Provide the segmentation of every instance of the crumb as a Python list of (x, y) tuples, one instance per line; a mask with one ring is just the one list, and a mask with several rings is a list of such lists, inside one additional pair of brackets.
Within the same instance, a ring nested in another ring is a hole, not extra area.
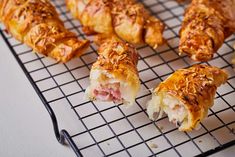
[(157, 144), (156, 144), (151, 141), (150, 141), (148, 142), (147, 143), (147, 144), (150, 148), (155, 149), (153, 148), (158, 148)]
[(235, 54), (233, 54), (232, 63), (233, 64), (235, 64)]
[(235, 129), (233, 128), (231, 128), (230, 133), (235, 134)]
[(110, 146), (110, 143), (107, 143), (108, 146)]
[(146, 89), (152, 93), (154, 92), (154, 89), (152, 88), (148, 89)]
[(200, 141), (199, 139), (199, 143), (202, 143), (201, 139)]
[(9, 31), (6, 29), (4, 29), (4, 32), (7, 34), (9, 34)]
[(162, 131), (164, 128), (165, 127), (161, 126), (158, 128)]

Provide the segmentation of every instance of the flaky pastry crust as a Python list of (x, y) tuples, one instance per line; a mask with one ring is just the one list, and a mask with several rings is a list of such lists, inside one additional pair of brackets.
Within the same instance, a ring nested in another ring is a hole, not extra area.
[(98, 52), (99, 56), (96, 62), (92, 65), (92, 70), (103, 70), (112, 75), (119, 80), (123, 80), (122, 81), (134, 86), (138, 86), (139, 84), (139, 77), (137, 69), (138, 55), (134, 47), (131, 45), (127, 43), (121, 41), (111, 40), (107, 40), (99, 47)]
[(92, 66), (90, 74), (90, 84), (86, 91), (87, 96), (92, 100), (105, 101), (112, 101), (116, 103), (122, 103), (127, 106), (133, 105), (138, 92), (140, 88), (140, 82), (138, 73), (137, 69), (138, 55), (135, 48), (131, 44), (112, 38), (110, 39), (106, 39), (100, 46), (98, 50), (99, 55), (97, 60)]
[(222, 45), (225, 39), (235, 32), (235, 0), (192, 0), (191, 5), (187, 8), (180, 32), (180, 39), (179, 52), (188, 54), (193, 60), (200, 61), (207, 61), (211, 59), (213, 55)]
[(32, 48), (36, 52), (40, 53), (46, 56), (49, 56), (61, 62), (66, 62), (75, 56), (80, 56), (84, 50), (89, 46), (89, 42), (86, 40), (79, 40), (76, 36), (76, 34), (69, 31), (65, 28), (57, 13), (55, 9), (48, 0), (0, 0), (0, 18), (1, 22), (5, 25), (8, 32), (14, 37), (18, 40)]
[(163, 34), (164, 27), (163, 23), (153, 16), (152, 17), (142, 4), (138, 3), (134, 0), (66, 0), (67, 7), (75, 18), (79, 19), (83, 26), (83, 31), (87, 34), (100, 34), (104, 37), (117, 36), (121, 39), (133, 44), (137, 44), (146, 43), (152, 47), (156, 48), (164, 43)]
[(182, 69), (178, 70), (169, 77), (163, 82), (154, 90), (154, 94), (160, 95), (166, 93), (174, 97), (182, 102), (188, 113), (187, 122), (186, 124), (179, 128), (181, 132), (182, 131), (190, 131), (194, 129), (197, 125), (203, 119), (207, 116), (208, 110), (213, 105), (214, 101), (214, 97), (217, 89), (221, 84), (225, 83), (228, 77), (227, 73), (219, 68), (210, 66), (202, 65), (195, 65), (187, 69)]

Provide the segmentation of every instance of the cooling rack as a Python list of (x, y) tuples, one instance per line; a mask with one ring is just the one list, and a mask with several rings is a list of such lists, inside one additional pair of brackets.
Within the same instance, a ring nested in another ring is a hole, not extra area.
[[(151, 95), (150, 90), (179, 68), (185, 68), (196, 63), (192, 61), (186, 56), (178, 56), (178, 47), (179, 39), (178, 34), (185, 6), (177, 3), (175, 0), (142, 0), (141, 2), (156, 16), (162, 20), (167, 26), (164, 35), (169, 43), (154, 50), (147, 46), (141, 46), (137, 48), (140, 55), (138, 67), (141, 80), (141, 90), (138, 95), (135, 105), (131, 108), (127, 108), (121, 104), (117, 105), (111, 103), (91, 102), (84, 98), (84, 92), (89, 82), (89, 71), (92, 64), (97, 58), (96, 47), (93, 43), (85, 54), (65, 64), (59, 64), (50, 59), (35, 53), (29, 48), (15, 40), (6, 32), (2, 24), (0, 32), (6, 43), (48, 111), (51, 117), (56, 137), (61, 144), (69, 144), (75, 152), (77, 156), (138, 156), (142, 157), (147, 156), (203, 156), (212, 154), (235, 144), (235, 74), (230, 63), (233, 54), (233, 50), (232, 46), (235, 42), (235, 37), (234, 35), (229, 38), (211, 61), (204, 63), (219, 67), (226, 70), (229, 74), (229, 78), (225, 85), (218, 89), (215, 99), (215, 104), (209, 111), (209, 115), (201, 124), (200, 130), (187, 133), (178, 131), (174, 125), (168, 122), (166, 115), (155, 122), (149, 120), (146, 113), (146, 102), (150, 99)], [(66, 27), (77, 34), (81, 38), (92, 38), (82, 34), (80, 22), (74, 20), (67, 10), (63, 0), (52, 0), (53, 5), (57, 8), (61, 18), (64, 22)]]

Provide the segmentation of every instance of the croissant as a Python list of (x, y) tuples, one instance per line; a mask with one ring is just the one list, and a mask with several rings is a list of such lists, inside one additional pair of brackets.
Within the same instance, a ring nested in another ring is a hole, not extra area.
[(200, 61), (207, 61), (211, 59), (213, 55), (222, 45), (225, 39), (235, 32), (235, 0), (193, 0), (185, 13), (185, 15), (180, 32), (180, 39), (179, 52), (188, 54), (193, 60)]
[(152, 47), (155, 48), (164, 43), (163, 34), (164, 26), (162, 22), (153, 16), (152, 17), (142, 4), (138, 3), (134, 0), (72, 0), (66, 0), (67, 7), (75, 18), (79, 19), (83, 27), (83, 31), (87, 34), (97, 34), (108, 37), (113, 36), (117, 36), (121, 39), (128, 42), (133, 44), (137, 44), (146, 43)]
[(148, 103), (147, 110), (150, 119), (155, 120), (157, 112), (160, 118), (164, 112), (168, 115), (169, 121), (173, 122), (178, 126), (180, 131), (190, 131), (196, 128), (199, 123), (207, 116), (208, 110), (213, 104), (214, 97), (217, 89), (221, 84), (225, 83), (228, 77), (226, 72), (216, 67), (209, 66), (203, 65), (195, 65), (187, 69), (182, 69), (178, 70), (170, 76), (155, 89), (153, 93), (152, 98)]
[(57, 61), (66, 62), (75, 56), (80, 56), (85, 49), (89, 46), (89, 41), (85, 40), (81, 40), (77, 39), (76, 34), (69, 31), (65, 28), (57, 13), (55, 9), (48, 0), (0, 0), (0, 21), (5, 25), (8, 32), (19, 41), (24, 43), (30, 47), (36, 52), (40, 53), (46, 56), (49, 56), (57, 60)]
[(139, 90), (140, 86), (140, 82), (137, 70), (138, 55), (134, 47), (130, 44), (112, 39), (110, 39), (101, 44), (98, 50), (99, 56), (97, 60), (93, 65), (90, 72), (90, 86), (86, 89), (86, 93), (91, 100), (108, 101), (112, 101), (116, 103), (122, 102), (126, 105), (131, 105), (134, 103), (136, 95)]

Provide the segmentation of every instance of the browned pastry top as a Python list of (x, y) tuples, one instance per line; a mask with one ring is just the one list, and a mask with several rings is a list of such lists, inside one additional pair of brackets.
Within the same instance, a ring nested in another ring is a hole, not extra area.
[(180, 33), (181, 39), (179, 48), (181, 53), (187, 53), (194, 60), (203, 61), (207, 61), (211, 59), (213, 55), (221, 46), (226, 38), (232, 34), (235, 30), (235, 0), (193, 0), (189, 7), (185, 12), (185, 16)]
[(158, 86), (155, 90), (156, 93), (161, 94), (167, 93), (181, 101), (184, 105), (184, 106), (188, 111), (189, 116), (188, 123), (182, 130), (187, 131), (191, 130), (196, 127), (196, 126), (207, 114), (209, 108), (213, 105), (215, 92), (220, 85), (226, 82), (228, 75), (222, 70), (218, 68), (204, 65), (195, 65), (187, 69), (182, 69), (178, 70), (174, 73), (167, 79)]
[[(195, 65), (190, 68), (177, 70), (174, 74), (166, 80), (160, 84), (160, 86), (155, 90), (158, 92), (166, 91), (172, 95), (176, 96), (182, 99), (183, 101), (184, 102), (193, 106), (198, 106), (201, 100), (204, 100), (211, 97), (207, 95), (214, 95), (215, 91), (216, 91), (217, 87), (224, 83), (227, 79), (228, 75), (222, 70), (216, 67), (214, 67), (203, 65)], [(199, 99), (199, 97), (203, 98), (204, 99)]]
[(44, 23), (52, 21), (58, 23), (56, 24), (61, 24), (63, 27), (63, 23), (59, 20), (58, 15), (53, 6), (45, 0), (41, 0), (37, 1), (33, 0), (11, 0), (9, 1), (4, 1), (0, 7), (1, 12), (0, 16), (3, 22), (8, 23), (7, 26), (12, 24), (17, 25), (19, 30), (17, 31), (20, 31), (19, 34), (24, 34), (28, 32), (32, 27), (38, 25), (36, 24)]
[(80, 20), (83, 26), (83, 31), (87, 34), (102, 34), (102, 38), (116, 35), (120, 38), (124, 40), (133, 44), (137, 44), (146, 43), (155, 48), (159, 45), (164, 43), (163, 35), (164, 26), (162, 22), (153, 16), (152, 17), (142, 4), (138, 3), (134, 0), (91, 0), (87, 1), (83, 0), (66, 0), (67, 5), (70, 10), (74, 16)]
[(50, 56), (55, 59), (59, 61), (65, 62), (71, 59), (72, 57), (81, 55), (81, 53), (90, 43), (86, 40), (78, 40), (76, 34), (69, 31), (65, 28), (63, 23), (60, 19), (55, 9), (48, 0), (1, 0), (0, 7), (0, 17), (1, 21), (5, 24), (7, 30), (18, 40), (26, 44), (31, 47), (35, 51), (47, 56)]
[(137, 67), (138, 55), (134, 47), (131, 45), (127, 43), (121, 41), (107, 40), (99, 47), (98, 52), (99, 56), (96, 62), (92, 65), (92, 70), (99, 69), (100, 71), (100, 69), (104, 70), (113, 75), (121, 80), (127, 80), (129, 81), (134, 80), (134, 81), (129, 83), (135, 83), (135, 81), (138, 81), (138, 76)]

